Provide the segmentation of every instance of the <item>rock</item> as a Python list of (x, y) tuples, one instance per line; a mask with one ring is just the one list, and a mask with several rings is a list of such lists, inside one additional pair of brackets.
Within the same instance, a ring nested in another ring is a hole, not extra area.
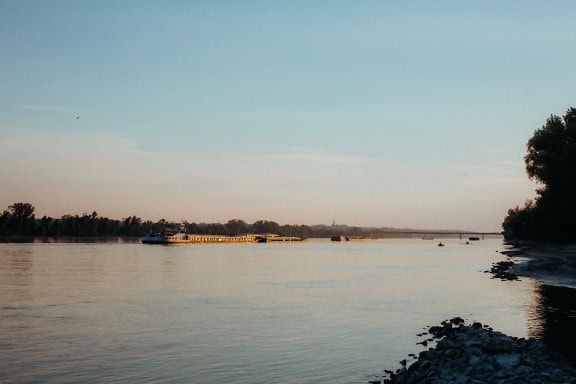
[(497, 356), (496, 357), (496, 361), (498, 365), (502, 368), (510, 368), (516, 366), (520, 361), (520, 355), (518, 354), (511, 353), (507, 354), (501, 354)]
[[(429, 333), (436, 337), (442, 337), (441, 333), (442, 331), (442, 327), (440, 326), (433, 326), (429, 328)], [(440, 336), (437, 336), (438, 335)]]
[(382, 382), (392, 384), (442, 383), (576, 383), (576, 369), (561, 356), (547, 348), (541, 341), (514, 338), (493, 330), (480, 323), (466, 324), (457, 318), (442, 322), (441, 326), (429, 327), (429, 333), (439, 340), (434, 348), (420, 352), (416, 361), (409, 367), (405, 367), (406, 359), (400, 362), (403, 366)]
[(482, 350), (485, 352), (493, 354), (500, 353), (509, 353), (513, 351), (514, 349), (514, 345), (512, 345), (508, 342), (505, 340), (492, 340), (483, 346)]
[(509, 270), (516, 264), (512, 261), (502, 261), (492, 264), (491, 270), (483, 271), (486, 273), (491, 273), (493, 276), (493, 278), (498, 278), (502, 280), (519, 280), (518, 276)]
[(437, 350), (435, 349), (429, 349), (431, 350), (421, 352), (419, 355), (419, 360), (432, 361), (434, 361), (438, 359), (439, 358), (439, 354)]
[(461, 325), (465, 323), (465, 320), (460, 317), (455, 317), (450, 320), (451, 323), (457, 325)]

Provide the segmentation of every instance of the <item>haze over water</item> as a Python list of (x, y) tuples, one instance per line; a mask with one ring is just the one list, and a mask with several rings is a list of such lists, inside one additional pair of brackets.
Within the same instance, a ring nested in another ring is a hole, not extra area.
[(423, 328), (454, 316), (480, 321), (508, 334), (525, 337), (542, 327), (536, 294), (538, 284), (526, 278), (519, 282), (500, 282), (481, 272), (503, 257), (495, 251), (502, 249), (500, 238), (466, 244), (459, 239), (443, 240), (446, 246), (438, 248), (435, 241), (409, 240), (380, 240), (365, 242), (334, 243), (324, 239), (315, 239), (299, 244), (252, 244), (179, 246), (173, 247), (131, 244), (0, 244), (0, 279), (2, 330), (0, 337), (0, 381), (7, 383), (43, 382), (48, 383), (136, 383), (145, 382), (206, 383), (223, 382), (246, 383), (314, 383), (321, 382), (362, 383), (382, 373), (383, 369), (398, 368), (398, 361), (422, 350), (417, 335)]

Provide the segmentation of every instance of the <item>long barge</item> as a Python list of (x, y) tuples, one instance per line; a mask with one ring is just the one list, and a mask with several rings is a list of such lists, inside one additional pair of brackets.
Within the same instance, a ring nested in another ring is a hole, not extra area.
[(345, 236), (341, 235), (339, 236), (335, 236), (331, 237), (331, 241), (341, 242), (350, 241), (359, 241), (370, 240), (374, 240), (378, 239), (376, 237), (356, 236)]
[(301, 241), (305, 240), (304, 238), (292, 237), (286, 237), (269, 234), (248, 234), (237, 236), (215, 235), (208, 235), (190, 234), (186, 233), (185, 227), (182, 223), (179, 229), (172, 227), (165, 227), (161, 233), (152, 234), (141, 239), (142, 244), (153, 244), (176, 245), (183, 244), (206, 243), (257, 243), (295, 241)]
[(280, 242), (300, 242), (305, 240), (306, 239), (300, 237), (280, 236), (257, 236), (255, 240), (259, 243)]
[(142, 244), (165, 244), (170, 245), (200, 243), (255, 243), (256, 241), (253, 236), (230, 236), (208, 235), (195, 235), (185, 234), (180, 236), (175, 236), (153, 235), (147, 236), (141, 239)]

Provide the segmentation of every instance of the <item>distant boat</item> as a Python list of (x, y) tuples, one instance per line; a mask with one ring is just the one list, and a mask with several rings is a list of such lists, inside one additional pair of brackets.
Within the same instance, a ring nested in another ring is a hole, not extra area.
[(446, 246), (441, 242), (437, 245), (440, 247)]
[(479, 241), (480, 239), (480, 237), (469, 237), (469, 240), (472, 241)]

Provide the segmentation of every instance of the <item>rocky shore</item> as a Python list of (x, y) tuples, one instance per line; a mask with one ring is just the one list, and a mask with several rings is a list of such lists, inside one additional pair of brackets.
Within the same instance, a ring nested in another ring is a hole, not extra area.
[(436, 343), (434, 347), (412, 358), (417, 360), (411, 364), (406, 359), (399, 362), (401, 367), (394, 371), (384, 371), (388, 374), (379, 380), (371, 380), (371, 384), (451, 383), (459, 384), (476, 383), (531, 383), (535, 384), (550, 383), (576, 383), (576, 369), (559, 354), (546, 347), (542, 341), (512, 337), (493, 330), (489, 327), (476, 322), (469, 325), (461, 318), (457, 317), (430, 328), (419, 336), (426, 338), (421, 344)]
[[(433, 347), (416, 356), (412, 355), (399, 362), (400, 368), (393, 370), (386, 370), (386, 376), (370, 381), (371, 384), (452, 383), (456, 384), (481, 383), (576, 383), (576, 366), (562, 355), (548, 347), (541, 340), (517, 338), (506, 335), (479, 323), (466, 324), (461, 317), (444, 321), (440, 326), (433, 326), (419, 336), (425, 338), (420, 344)], [(484, 272), (492, 274), (493, 278), (510, 281), (519, 280), (523, 277), (533, 278), (545, 284), (571, 288), (576, 288), (576, 246), (541, 246), (535, 246), (511, 248), (501, 252), (507, 259), (493, 264), (491, 268)]]

